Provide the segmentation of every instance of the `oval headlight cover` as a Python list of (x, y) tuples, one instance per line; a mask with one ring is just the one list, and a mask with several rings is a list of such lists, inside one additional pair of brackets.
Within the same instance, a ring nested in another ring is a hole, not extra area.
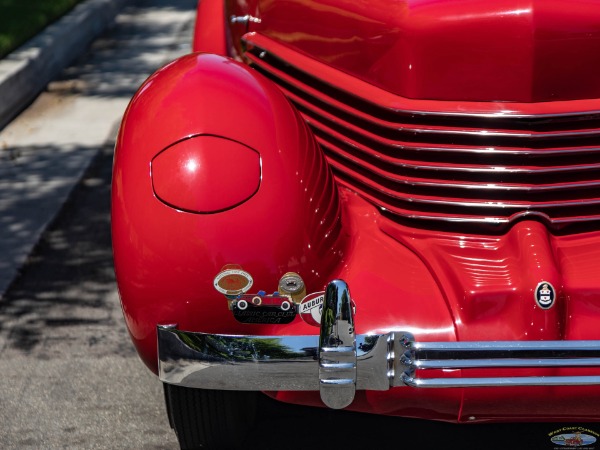
[(214, 213), (230, 209), (248, 200), (259, 190), (261, 176), (261, 165), (259, 152), (238, 142), (221, 137), (209, 135), (201, 135), (180, 141), (164, 150), (152, 159), (151, 166), (151, 174), (154, 193), (159, 200), (175, 209), (196, 213)]

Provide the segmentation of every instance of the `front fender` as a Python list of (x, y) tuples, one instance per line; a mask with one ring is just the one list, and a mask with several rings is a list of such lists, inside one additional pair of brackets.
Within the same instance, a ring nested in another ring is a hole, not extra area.
[[(177, 60), (151, 76), (133, 98), (124, 116), (115, 151), (112, 193), (112, 227), (115, 270), (127, 326), (141, 357), (152, 370), (156, 371), (156, 324), (176, 323), (184, 329), (235, 333), (239, 326), (228, 310), (226, 299), (213, 288), (213, 280), (225, 264), (238, 264), (251, 274), (258, 289), (277, 290), (276, 281), (289, 270), (301, 274), (309, 290), (321, 290), (345, 245), (338, 191), (324, 157), (304, 122), (278, 89), (260, 75), (231, 59), (211, 54), (192, 54)], [(259, 332), (255, 325), (245, 325), (244, 333)], [(201, 164), (189, 164), (194, 155), (200, 156)], [(187, 177), (186, 169), (193, 169), (193, 176)]]

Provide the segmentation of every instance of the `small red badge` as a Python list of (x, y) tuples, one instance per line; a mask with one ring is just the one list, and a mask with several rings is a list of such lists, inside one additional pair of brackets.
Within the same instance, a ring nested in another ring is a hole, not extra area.
[(308, 295), (302, 300), (298, 308), (299, 313), (302, 319), (307, 323), (314, 326), (320, 327), (322, 310), (325, 298), (325, 292), (317, 292)]

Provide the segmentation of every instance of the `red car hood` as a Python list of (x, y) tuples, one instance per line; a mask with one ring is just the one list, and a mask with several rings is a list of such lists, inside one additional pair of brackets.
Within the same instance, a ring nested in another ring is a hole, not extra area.
[(283, 1), (259, 0), (258, 13), (262, 23), (253, 25), (253, 29), (343, 71), (396, 94), (413, 99), (532, 102), (600, 98), (600, 78), (596, 74), (600, 68), (600, 3), (596, 0), (573, 0), (568, 2), (553, 0), (371, 0), (327, 0), (319, 1), (287, 0)]

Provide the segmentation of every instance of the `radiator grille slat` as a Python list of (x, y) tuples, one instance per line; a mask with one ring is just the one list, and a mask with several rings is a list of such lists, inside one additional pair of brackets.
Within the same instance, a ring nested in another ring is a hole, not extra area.
[(359, 193), (380, 208), (385, 215), (401, 223), (447, 229), (448, 224), (483, 232), (500, 231), (513, 220), (523, 217), (536, 217), (559, 231), (583, 223), (597, 226), (600, 219), (600, 111), (544, 115), (501, 115), (411, 112), (384, 107), (318, 78), (318, 74), (308, 73), (282, 60), (268, 49), (251, 45), (246, 55), (249, 64), (278, 85), (307, 121), (326, 156), (338, 181)]

